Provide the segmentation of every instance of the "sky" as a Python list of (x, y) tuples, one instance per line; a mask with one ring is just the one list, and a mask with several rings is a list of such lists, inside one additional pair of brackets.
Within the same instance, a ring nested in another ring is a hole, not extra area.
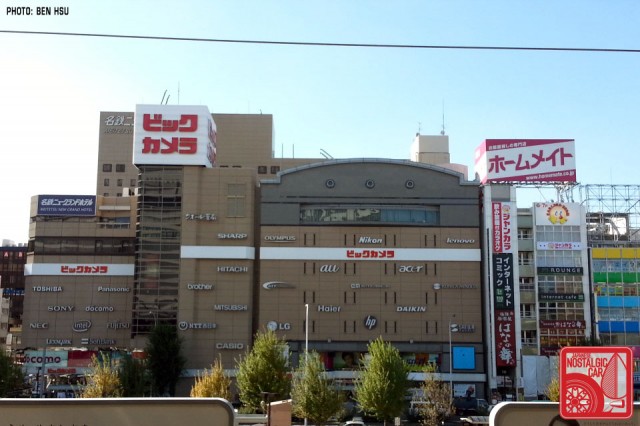
[[(580, 184), (640, 184), (636, 166), (639, 161), (640, 53), (519, 50), (343, 47), (163, 40), (13, 33), (17, 31), (151, 36), (227, 40), (439, 46), (480, 46), (611, 49), (640, 49), (640, 3), (635, 0), (534, 0), (407, 0), (389, 1), (367, 0), (259, 0), (103, 1), (93, 0), (6, 0), (0, 8), (0, 231), (0, 238), (27, 243), (31, 197), (40, 194), (96, 194), (99, 111), (134, 111), (136, 103), (158, 104), (167, 93), (171, 105), (205, 105), (214, 113), (272, 113), (275, 131), (274, 150), (276, 157), (321, 158), (320, 149), (337, 158), (381, 158), (408, 159), (414, 134), (439, 134), (443, 127), (450, 140), (451, 162), (467, 165), (473, 178), (474, 149), (486, 139), (537, 138), (575, 138), (577, 179)], [(518, 190), (518, 205), (553, 199), (554, 190), (534, 188)], [(69, 15), (36, 15), (38, 6), (63, 6)], [(7, 7), (32, 7), (32, 15), (15, 15)]]

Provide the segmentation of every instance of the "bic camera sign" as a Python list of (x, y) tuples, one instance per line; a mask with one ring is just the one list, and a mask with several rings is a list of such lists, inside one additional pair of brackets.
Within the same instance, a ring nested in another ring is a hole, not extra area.
[(560, 357), (560, 392), (559, 396), (560, 415), (566, 419), (626, 419), (631, 417), (633, 413), (633, 359), (631, 349), (627, 347), (566, 347), (561, 350)]

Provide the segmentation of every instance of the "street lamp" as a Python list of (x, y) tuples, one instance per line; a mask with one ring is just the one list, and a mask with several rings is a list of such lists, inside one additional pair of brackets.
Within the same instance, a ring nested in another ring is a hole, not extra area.
[[(305, 303), (305, 369), (308, 362), (308, 339), (309, 319), (309, 305)], [(304, 426), (308, 426), (307, 425), (308, 420), (306, 416), (304, 419)]]
[(453, 361), (452, 344), (452, 333), (458, 332), (458, 324), (452, 323), (452, 319), (455, 318), (455, 313), (449, 320), (449, 364), (450, 386), (451, 397), (452, 399), (454, 394), (453, 389), (453, 364), (452, 359)]

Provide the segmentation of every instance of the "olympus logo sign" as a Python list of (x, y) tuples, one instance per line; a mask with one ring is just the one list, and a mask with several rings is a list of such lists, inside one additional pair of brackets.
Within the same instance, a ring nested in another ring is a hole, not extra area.
[(383, 240), (382, 238), (376, 238), (364, 236), (361, 236), (358, 241), (358, 243), (363, 244), (380, 244), (384, 241)]
[(78, 332), (84, 332), (88, 331), (91, 327), (92, 324), (90, 320), (82, 320), (74, 323), (72, 327), (73, 331)]
[(97, 290), (99, 291), (97, 292), (122, 293), (127, 293), (131, 291), (131, 289), (126, 287), (107, 287), (99, 286)]
[(467, 239), (451, 238), (447, 238), (446, 243), (451, 244), (473, 244), (475, 243), (475, 239)]
[(269, 321), (266, 326), (268, 330), (274, 331), (281, 330), (290, 330), (291, 328), (291, 324), (289, 323), (279, 323), (275, 321)]
[(262, 287), (268, 290), (279, 288), (294, 288), (294, 285), (284, 282), (276, 281), (273, 281), (269, 282), (265, 282)]
[(364, 325), (366, 329), (371, 330), (375, 328), (377, 324), (377, 318), (371, 315), (370, 315), (366, 317), (364, 321)]
[(340, 269), (340, 267), (338, 265), (334, 264), (329, 264), (325, 265), (321, 265), (319, 269), (321, 273), (334, 273), (339, 271)]
[(87, 306), (85, 309), (86, 312), (112, 312), (114, 311), (114, 307), (110, 306)]
[(217, 272), (222, 272), (237, 273), (248, 272), (248, 267), (244, 266), (218, 266), (217, 268)]
[(241, 350), (245, 347), (243, 343), (234, 343), (228, 342), (230, 343), (216, 343), (216, 349), (223, 350)]
[(62, 292), (62, 287), (60, 286), (33, 286), (33, 291), (36, 292)]
[(232, 305), (216, 304), (218, 305), (214, 305), (214, 310), (219, 311), (247, 311), (248, 309), (248, 305)]
[(397, 312), (426, 312), (426, 307), (424, 306), (397, 306), (396, 309)]
[(187, 285), (187, 289), (192, 290), (211, 290), (215, 287), (211, 284), (195, 283), (188, 283)]
[(292, 242), (296, 241), (296, 237), (294, 236), (271, 235), (270, 235), (264, 236), (264, 240), (270, 242)]
[(56, 305), (52, 306), (48, 306), (47, 309), (50, 312), (70, 312), (74, 310), (74, 306), (72, 305), (63, 306), (61, 305)]
[(317, 311), (320, 312), (340, 312), (341, 310), (341, 306), (329, 305), (318, 305), (317, 307)]
[(416, 273), (422, 271), (424, 268), (424, 266), (416, 266), (402, 265), (398, 267), (398, 272), (403, 273)]
[(445, 289), (443, 290), (450, 289), (477, 289), (479, 285), (473, 284), (446, 284), (434, 283), (433, 287), (435, 291), (436, 290)]
[(246, 239), (249, 235), (245, 233), (218, 233), (217, 235), (219, 239)]
[(182, 331), (184, 331), (190, 329), (216, 329), (218, 324), (214, 323), (191, 323), (184, 321), (183, 321), (178, 324), (178, 329)]

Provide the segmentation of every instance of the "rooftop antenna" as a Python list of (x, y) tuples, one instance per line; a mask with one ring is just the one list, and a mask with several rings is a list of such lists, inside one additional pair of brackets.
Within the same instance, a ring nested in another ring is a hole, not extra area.
[(445, 123), (444, 106), (444, 99), (442, 102), (442, 126), (441, 135), (445, 136)]
[(333, 158), (328, 152), (323, 149), (320, 149), (320, 153), (324, 158), (329, 159), (333, 159)]
[(160, 104), (163, 105), (165, 100), (165, 97), (167, 93), (167, 90), (165, 90), (162, 97)]
[(180, 82), (178, 82), (178, 102), (176, 103), (180, 104)]
[(418, 122), (418, 131), (416, 136), (420, 135), (421, 129), (421, 122)]

